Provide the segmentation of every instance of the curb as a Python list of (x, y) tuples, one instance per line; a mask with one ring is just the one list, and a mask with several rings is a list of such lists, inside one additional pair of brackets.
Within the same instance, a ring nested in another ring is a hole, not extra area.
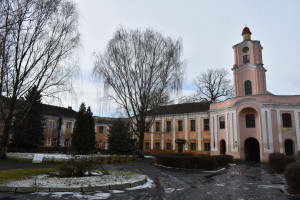
[(87, 187), (67, 188), (56, 188), (36, 187), (10, 187), (0, 186), (0, 192), (8, 192), (23, 193), (42, 192), (86, 192), (103, 191), (114, 190), (118, 190), (135, 187), (146, 183), (147, 181), (147, 176), (145, 176), (143, 180), (138, 181), (131, 183), (117, 184), (91, 187)]

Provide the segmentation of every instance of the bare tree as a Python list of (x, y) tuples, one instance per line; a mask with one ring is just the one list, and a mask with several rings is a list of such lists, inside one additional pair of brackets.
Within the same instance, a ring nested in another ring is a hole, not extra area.
[(198, 86), (197, 87), (197, 91), (198, 101), (205, 101), (216, 102), (228, 99), (229, 98), (233, 97), (234, 92), (233, 87), (230, 80), (226, 78), (228, 74), (228, 73), (225, 69), (219, 68), (217, 69), (210, 69), (206, 72), (203, 73), (194, 80), (194, 85)]
[(72, 81), (75, 76), (79, 73), (79, 68), (72, 59), (73, 56), (80, 44), (80, 35), (78, 31), (78, 12), (75, 4), (66, 0), (2, 0), (0, 9), (0, 61), (1, 65), (0, 88), (0, 110), (4, 120), (5, 125), (1, 145), (1, 153), (0, 158), (6, 157), (6, 153), (8, 138), (14, 113), (18, 106), (17, 101), (20, 97), (24, 96), (31, 87), (36, 86), (40, 92), (44, 97), (57, 97), (58, 94), (64, 92), (73, 92)]
[(149, 116), (151, 123), (147, 125), (145, 124), (148, 110), (155, 110), (162, 104), (166, 102), (171, 91), (180, 91), (183, 77), (183, 69), (184, 63), (180, 58), (182, 50), (182, 45), (181, 40), (174, 40), (150, 29), (143, 31), (138, 29), (134, 30), (127, 30), (121, 27), (115, 31), (113, 38), (108, 43), (105, 52), (97, 56), (94, 68), (94, 73), (97, 80), (103, 80), (106, 89), (112, 88), (114, 92), (111, 96), (124, 110), (129, 118), (132, 130), (139, 137), (139, 142), (140, 156), (143, 156), (143, 149), (144, 133), (152, 124), (156, 115)]

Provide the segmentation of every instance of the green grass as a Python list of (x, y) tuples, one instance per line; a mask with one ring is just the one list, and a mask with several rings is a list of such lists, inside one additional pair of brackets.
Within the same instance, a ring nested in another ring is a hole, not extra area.
[[(36, 172), (36, 169), (13, 169), (11, 170), (6, 170), (0, 171), (0, 183), (3, 182), (7, 181), (20, 180), (31, 176), (35, 176)], [(47, 172), (57, 171), (56, 170), (56, 168), (42, 168), (38, 169), (38, 174), (43, 174)]]

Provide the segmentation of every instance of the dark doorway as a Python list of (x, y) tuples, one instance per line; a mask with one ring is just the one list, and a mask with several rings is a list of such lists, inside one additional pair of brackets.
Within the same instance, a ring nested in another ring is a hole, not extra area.
[(251, 161), (260, 162), (260, 154), (259, 143), (257, 139), (253, 138), (248, 138), (245, 142), (245, 160), (247, 161)]
[(226, 151), (226, 144), (225, 140), (222, 139), (220, 142), (220, 153), (221, 155), (225, 155)]
[(178, 143), (178, 153), (183, 153), (183, 143)]
[(284, 143), (285, 147), (285, 151), (286, 155), (288, 155), (292, 156), (293, 155), (293, 151), (294, 147), (293, 142), (291, 139), (287, 139), (287, 141), (286, 139)]

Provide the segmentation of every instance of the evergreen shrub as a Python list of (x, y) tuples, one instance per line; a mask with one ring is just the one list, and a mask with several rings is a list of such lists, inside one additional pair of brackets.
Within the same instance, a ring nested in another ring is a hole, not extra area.
[(231, 156), (222, 156), (224, 155), (218, 156), (209, 156), (205, 155), (193, 156), (189, 156), (169, 155), (158, 155), (157, 154), (156, 159), (157, 164), (163, 165), (165, 166), (178, 168), (191, 169), (202, 169), (209, 170), (216, 169), (227, 166), (229, 163), (233, 161), (233, 157)]
[(71, 159), (61, 164), (59, 168), (59, 176), (62, 177), (73, 177), (71, 176), (79, 177), (83, 176), (87, 174), (91, 174), (91, 172), (97, 169), (101, 168), (101, 160), (97, 159), (88, 159), (85, 158), (81, 159)]
[(280, 153), (273, 153), (269, 155), (269, 165), (272, 170), (273, 171), (277, 173), (284, 173), (284, 171), (287, 165), (296, 161), (295, 157), (289, 156), (284, 155), (286, 154)]
[(289, 192), (300, 195), (300, 163), (292, 163), (287, 166), (285, 171), (284, 173), (288, 187)]

